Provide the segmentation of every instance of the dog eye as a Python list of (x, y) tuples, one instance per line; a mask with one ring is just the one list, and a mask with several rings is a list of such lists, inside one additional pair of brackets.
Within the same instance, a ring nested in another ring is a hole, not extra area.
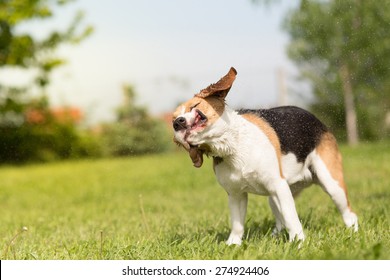
[(190, 107), (190, 111), (193, 111), (191, 110), (195, 108), (201, 103), (199, 102), (194, 105)]

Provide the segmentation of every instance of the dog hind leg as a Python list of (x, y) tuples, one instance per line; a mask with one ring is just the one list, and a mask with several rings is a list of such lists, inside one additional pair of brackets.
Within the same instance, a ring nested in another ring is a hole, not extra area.
[(282, 217), (277, 205), (276, 204), (272, 198), (273, 197), (269, 197), (268, 199), (270, 207), (273, 213), (276, 222), (275, 227), (272, 232), (272, 235), (275, 236), (279, 235), (279, 234), (283, 228)]
[(286, 228), (288, 232), (290, 241), (294, 241), (295, 239), (304, 241), (305, 237), (300, 220), (299, 219), (296, 209), (294, 199), (288, 184), (285, 179), (279, 179), (274, 184), (274, 192), (270, 195), (270, 199), (272, 200), (275, 207), (277, 207), (278, 211), (281, 215), (281, 221)]
[(351, 209), (347, 195), (347, 189), (344, 180), (342, 166), (342, 158), (339, 152), (333, 135), (325, 135), (322, 140), (312, 161), (312, 166), (317, 177), (320, 185), (325, 192), (330, 196), (341, 214), (344, 222), (347, 227), (352, 227), (356, 233), (358, 230), (358, 219), (356, 214)]

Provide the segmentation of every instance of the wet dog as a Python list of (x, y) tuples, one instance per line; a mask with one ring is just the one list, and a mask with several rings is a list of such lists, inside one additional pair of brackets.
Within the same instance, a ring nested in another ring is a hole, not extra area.
[(173, 116), (174, 141), (187, 150), (195, 167), (202, 167), (204, 153), (213, 158), (213, 168), (218, 181), (228, 194), (232, 229), (226, 244), (241, 244), (247, 207), (248, 193), (269, 196), (269, 203), (276, 220), (275, 235), (285, 227), (291, 240), (304, 240), (305, 236), (295, 206), (294, 197), (303, 189), (313, 183), (319, 184), (326, 193), (328, 193), (340, 212), (346, 226), (358, 231), (358, 220), (356, 215), (351, 209), (347, 196), (347, 188), (343, 179), (342, 160), (335, 138), (325, 125), (310, 113), (297, 107), (289, 106), (256, 110), (249, 109), (235, 110), (226, 105), (225, 99), (238, 73), (232, 67), (229, 72), (217, 82), (202, 90), (189, 100), (178, 106)]

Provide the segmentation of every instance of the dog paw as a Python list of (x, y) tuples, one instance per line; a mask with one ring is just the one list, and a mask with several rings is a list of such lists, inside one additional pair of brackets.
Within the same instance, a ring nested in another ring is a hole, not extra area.
[(343, 215), (343, 219), (345, 224), (348, 228), (352, 228), (356, 233), (358, 230), (358, 219), (357, 215), (353, 212), (349, 212)]
[(275, 238), (279, 237), (280, 233), (281, 233), (281, 229), (279, 229), (276, 227), (274, 227), (272, 231), (271, 236)]
[(272, 231), (271, 235), (276, 238), (277, 237), (280, 235), (284, 227), (283, 227), (282, 223), (278, 220), (276, 220), (276, 222), (275, 226)]
[(289, 242), (295, 242), (293, 243), (297, 244), (297, 248), (300, 249), (302, 248), (305, 238), (303, 231), (301, 231), (301, 232), (293, 234), (289, 234)]
[(289, 240), (290, 242), (299, 241), (303, 242), (305, 240), (305, 236), (303, 232), (304, 231), (301, 231), (297, 233), (289, 233)]
[(230, 235), (227, 241), (226, 240), (226, 244), (229, 246), (232, 245), (236, 245), (240, 246), (242, 242), (241, 237), (242, 236), (231, 234)]

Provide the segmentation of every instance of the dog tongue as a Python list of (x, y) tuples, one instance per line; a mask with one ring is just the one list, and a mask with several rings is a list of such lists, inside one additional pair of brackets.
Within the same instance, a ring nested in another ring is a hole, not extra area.
[(202, 151), (196, 147), (192, 146), (191, 146), (189, 150), (189, 154), (193, 163), (194, 167), (198, 168), (202, 166), (203, 162), (203, 151)]

